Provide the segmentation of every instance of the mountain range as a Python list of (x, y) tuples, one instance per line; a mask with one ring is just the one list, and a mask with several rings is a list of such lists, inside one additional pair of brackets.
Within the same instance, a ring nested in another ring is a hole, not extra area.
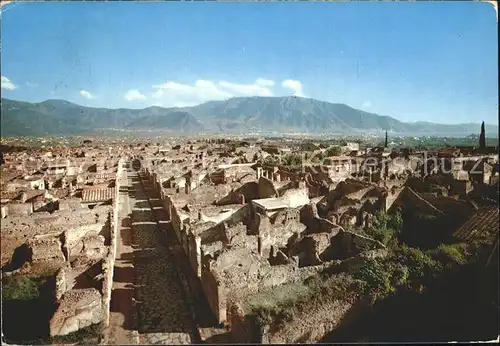
[[(193, 107), (173, 108), (165, 108), (154, 106), (141, 109), (114, 109), (85, 107), (63, 100), (49, 100), (38, 103), (32, 103), (7, 99), (2, 99), (1, 108), (1, 136), (31, 136), (72, 135), (90, 133), (103, 129), (140, 130), (162, 130), (178, 133), (198, 133), (202, 132), (225, 133), (273, 132), (334, 133), (358, 133), (380, 131), (387, 131), (410, 134), (459, 134), (466, 135), (479, 133), (480, 125), (475, 123), (457, 124), (438, 124), (427, 122), (416, 122), (412, 123), (402, 122), (394, 118), (367, 112), (345, 105), (292, 96), (293, 97), (239, 97), (221, 101), (209, 101)], [(498, 133), (498, 125), (486, 125), (487, 133)]]

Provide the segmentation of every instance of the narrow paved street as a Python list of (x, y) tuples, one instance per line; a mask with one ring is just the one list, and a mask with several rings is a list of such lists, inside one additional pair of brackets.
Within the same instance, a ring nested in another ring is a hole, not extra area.
[(199, 342), (199, 336), (187, 303), (187, 298), (175, 266), (175, 261), (166, 239), (166, 230), (168, 223), (165, 212), (152, 184), (130, 169), (126, 172), (127, 181), (121, 191), (129, 190), (120, 194), (120, 223), (120, 229), (117, 236), (117, 252), (111, 306), (111, 313), (108, 343), (135, 344), (186, 344)]

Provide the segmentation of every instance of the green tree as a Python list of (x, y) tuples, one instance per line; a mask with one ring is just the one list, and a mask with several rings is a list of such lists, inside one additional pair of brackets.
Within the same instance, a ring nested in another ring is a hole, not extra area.
[(329, 148), (325, 151), (325, 156), (329, 157), (333, 156), (337, 156), (340, 155), (341, 151), (341, 148), (338, 146), (333, 146)]
[(367, 233), (375, 239), (381, 242), (386, 245), (401, 231), (403, 219), (401, 213), (398, 212), (394, 214), (390, 215), (384, 212), (378, 212), (373, 217), (371, 230), (370, 228)]
[(24, 276), (18, 276), (16, 277), (7, 277), (2, 280), (2, 298), (6, 300), (30, 300), (35, 299), (39, 297), (39, 287), (46, 279), (36, 277)]
[(481, 125), (481, 130), (479, 140), (479, 148), (480, 150), (484, 150), (486, 147), (485, 129), (485, 125), (484, 120)]
[[(354, 278), (362, 282), (362, 286), (364, 293), (369, 295), (373, 302), (379, 299), (382, 299), (395, 291), (394, 279), (391, 271), (391, 267), (374, 259), (367, 259), (356, 268), (354, 272)], [(397, 282), (400, 278), (398, 276)]]
[(442, 269), (441, 263), (435, 260), (428, 254), (422, 251), (421, 249), (408, 246), (404, 244), (400, 247), (394, 250), (393, 261), (401, 264), (407, 267), (409, 271), (408, 274), (408, 282), (410, 286), (419, 289), (425, 288), (428, 284)]

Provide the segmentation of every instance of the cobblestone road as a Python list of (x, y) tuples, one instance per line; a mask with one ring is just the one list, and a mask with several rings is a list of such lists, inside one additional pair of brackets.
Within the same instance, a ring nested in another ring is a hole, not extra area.
[(136, 175), (132, 175), (132, 196), (134, 203), (132, 211), (132, 225), (134, 240), (134, 261), (136, 277), (136, 286), (135, 297), (137, 302), (138, 322), (138, 330), (140, 334), (140, 343), (149, 344), (185, 344), (197, 342), (196, 328), (186, 301), (186, 294), (180, 281), (172, 254), (165, 241), (165, 233), (161, 224), (165, 222), (165, 213), (155, 192), (150, 183)]
[(110, 325), (105, 334), (105, 344), (187, 344), (200, 342), (199, 335), (187, 302), (189, 298), (179, 277), (171, 248), (173, 239), (170, 234), (167, 242), (165, 231), (168, 227), (165, 212), (155, 191), (150, 183), (136, 172), (128, 170), (122, 184), (124, 192), (120, 194), (119, 215), (119, 229), (117, 237), (117, 249), (111, 305)]

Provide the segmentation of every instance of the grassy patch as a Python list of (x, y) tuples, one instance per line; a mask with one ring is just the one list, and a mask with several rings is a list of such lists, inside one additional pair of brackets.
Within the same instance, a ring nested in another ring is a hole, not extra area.
[(40, 286), (47, 282), (48, 278), (46, 277), (20, 276), (14, 277), (6, 277), (2, 279), (2, 300), (30, 300), (39, 298), (40, 294)]

